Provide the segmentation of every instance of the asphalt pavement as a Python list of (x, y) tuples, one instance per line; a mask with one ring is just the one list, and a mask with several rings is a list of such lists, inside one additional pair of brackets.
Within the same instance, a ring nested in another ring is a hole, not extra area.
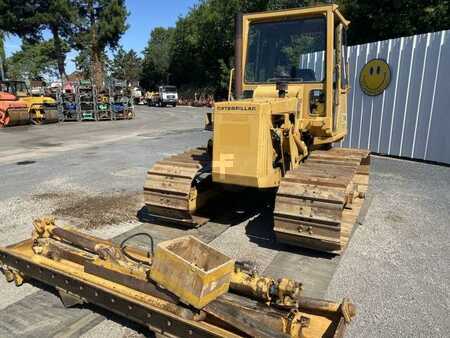
[[(81, 224), (85, 230), (100, 236), (111, 238), (145, 225), (136, 218), (136, 213), (143, 206), (142, 189), (146, 171), (154, 162), (164, 157), (197, 146), (205, 145), (211, 134), (202, 130), (206, 109), (185, 107), (169, 108), (152, 108), (137, 106), (136, 119), (129, 121), (74, 122), (41, 126), (14, 127), (0, 130), (0, 245), (9, 245), (30, 236), (32, 219), (50, 214)], [(346, 252), (340, 260), (323, 267), (332, 271), (331, 280), (320, 286), (324, 297), (334, 300), (349, 296), (358, 308), (358, 314), (348, 333), (348, 337), (447, 337), (450, 330), (449, 315), (450, 199), (450, 167), (373, 156), (370, 186), (371, 203), (363, 225), (357, 228)], [(61, 308), (55, 295), (44, 286), (27, 284), (19, 288), (0, 279), (0, 337), (30, 337), (38, 335), (48, 337), (127, 337), (149, 335), (145, 330), (115, 316), (87, 307), (66, 312)], [(279, 273), (274, 267), (284, 265), (283, 273), (307, 280), (315, 267), (301, 255), (281, 253), (257, 240), (258, 230), (257, 213), (252, 213), (235, 224), (208, 225), (201, 234), (210, 244), (239, 259), (253, 261), (261, 271)]]

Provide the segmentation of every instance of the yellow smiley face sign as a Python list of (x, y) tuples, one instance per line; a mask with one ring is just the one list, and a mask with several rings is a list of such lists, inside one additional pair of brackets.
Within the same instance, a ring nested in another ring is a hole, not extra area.
[(385, 89), (389, 86), (391, 79), (391, 71), (389, 66), (384, 60), (380, 59), (371, 59), (362, 69), (360, 75), (360, 84), (362, 91), (366, 94), (370, 96), (376, 96), (382, 94)]

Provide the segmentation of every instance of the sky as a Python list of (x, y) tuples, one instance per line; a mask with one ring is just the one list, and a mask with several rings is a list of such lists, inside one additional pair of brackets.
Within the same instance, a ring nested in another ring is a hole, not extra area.
[[(174, 26), (178, 17), (185, 15), (188, 11), (199, 0), (126, 0), (129, 16), (127, 20), (129, 27), (127, 31), (122, 37), (120, 43), (125, 50), (133, 49), (139, 53), (143, 51), (147, 44), (151, 31), (156, 27), (167, 27)], [(21, 40), (17, 37), (11, 36), (5, 40), (5, 48), (7, 56), (9, 56), (16, 51), (20, 50)], [(66, 64), (66, 72), (70, 73), (75, 70), (75, 66), (72, 60), (77, 55), (74, 50), (67, 55)], [(49, 38), (50, 34), (46, 31), (43, 37)]]

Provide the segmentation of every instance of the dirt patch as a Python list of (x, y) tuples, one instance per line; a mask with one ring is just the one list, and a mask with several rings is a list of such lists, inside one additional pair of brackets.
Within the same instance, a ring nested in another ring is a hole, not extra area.
[(33, 193), (32, 198), (35, 201), (49, 200), (53, 200), (61, 198), (75, 198), (76, 196), (76, 194), (72, 193), (65, 193), (65, 194), (53, 192), (48, 192), (44, 193), (34, 194)]
[(80, 228), (90, 229), (132, 221), (137, 221), (137, 211), (142, 208), (143, 202), (143, 195), (141, 192), (125, 193), (106, 193), (95, 195), (84, 195), (71, 192), (69, 193), (45, 193), (33, 195), (33, 200), (51, 200), (57, 206), (51, 214), (56, 217), (76, 219), (80, 221)]

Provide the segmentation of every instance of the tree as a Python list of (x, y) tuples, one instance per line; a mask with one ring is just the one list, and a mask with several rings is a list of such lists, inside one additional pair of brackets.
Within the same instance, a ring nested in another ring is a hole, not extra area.
[[(234, 20), (236, 13), (285, 9), (318, 4), (324, 2), (313, 0), (202, 0), (188, 12), (186, 16), (178, 20), (175, 27), (174, 48), (170, 70), (176, 85), (198, 88), (207, 87), (212, 88), (216, 95), (223, 96), (226, 92), (227, 80), (230, 69), (234, 64)], [(349, 44), (362, 43), (446, 29), (450, 29), (450, 0), (382, 0), (378, 1), (368, 0), (339, 0), (335, 1), (348, 19), (352, 22), (349, 31)], [(296, 56), (291, 50), (292, 57)]]
[(87, 49), (83, 49), (85, 50), (80, 50), (78, 54), (73, 61), (74, 61), (76, 68), (77, 72), (79, 72), (82, 74), (83, 78), (90, 79), (91, 77), (90, 51)]
[(124, 80), (133, 81), (139, 81), (141, 73), (141, 68), (142, 60), (138, 56), (136, 52), (132, 49), (127, 52), (120, 46), (112, 61), (111, 70), (111, 76), (115, 78)]
[[(85, 79), (93, 79), (92, 72), (92, 67), (91, 58), (92, 56), (91, 51), (88, 47), (84, 49), (80, 50), (78, 54), (73, 61), (74, 61), (76, 66), (77, 72), (81, 73), (82, 77)], [(102, 74), (106, 74), (108, 71), (108, 66), (110, 63), (108, 56), (104, 50), (101, 55), (101, 60), (103, 61), (101, 65)]]
[(61, 78), (65, 76), (65, 59), (68, 49), (64, 46), (69, 43), (74, 33), (75, 28), (79, 18), (75, 0), (31, 0), (27, 1), (17, 0), (0, 0), (0, 29), (15, 34), (29, 42), (42, 42), (42, 33), (46, 28), (51, 32), (53, 45), (52, 49), (57, 62), (59, 74)]
[(285, 9), (302, 7), (306, 6), (315, 5), (320, 3), (324, 3), (324, 1), (310, 0), (268, 0), (270, 1), (266, 1), (267, 5), (266, 9), (269, 10), (274, 10)]
[(75, 40), (77, 49), (81, 51), (88, 46), (90, 53), (91, 73), (95, 83), (100, 88), (103, 84), (105, 56), (106, 47), (113, 49), (117, 47), (120, 39), (127, 29), (126, 19), (128, 15), (124, 0), (78, 0), (78, 4), (80, 15), (82, 19), (77, 36)]
[(206, 94), (215, 94), (221, 97), (226, 96), (229, 73), (234, 64), (235, 19), (237, 12), (251, 12), (294, 7), (300, 7), (312, 1), (286, 0), (230, 0), (226, 1), (216, 0), (203, 0), (193, 7), (185, 17), (178, 20), (175, 27), (172, 57), (169, 70), (175, 85), (199, 89)]
[(4, 32), (0, 30), (0, 80), (4, 80), (5, 76), (5, 60), (6, 56), (5, 52), (4, 43), (5, 34)]
[(144, 51), (144, 58), (142, 62), (142, 72), (140, 82), (143, 87), (148, 89), (152, 89), (161, 84), (168, 83), (170, 80), (169, 68), (172, 61), (172, 52), (174, 47), (173, 42), (174, 32), (175, 32), (173, 28), (168, 28), (156, 27), (151, 33), (147, 46)]
[(66, 53), (70, 50), (63, 45), (72, 39), (74, 32), (74, 28), (79, 19), (77, 9), (73, 2), (69, 0), (56, 0), (52, 1), (41, 1), (46, 4), (42, 9), (42, 13), (40, 15), (40, 21), (44, 24), (42, 25), (51, 31), (53, 38), (54, 52), (57, 62), (60, 78), (66, 77), (65, 66)]
[[(37, 43), (23, 42), (20, 51), (16, 52), (11, 56), (6, 59), (8, 77), (15, 79), (38, 79), (55, 77), (58, 73), (58, 68), (57, 61), (55, 57), (54, 42), (51, 40)], [(63, 46), (63, 53), (66, 53), (68, 49), (67, 46)]]
[(244, 2), (240, 0), (221, 1), (216, 0), (202, 1), (189, 12), (185, 17), (178, 20), (175, 29), (173, 57), (170, 68), (175, 84), (197, 89), (205, 94), (214, 94), (223, 95), (226, 91), (226, 79), (233, 64), (234, 46), (234, 17)]
[(377, 1), (365, 0), (339, 0), (340, 8), (344, 14), (351, 22), (349, 33), (349, 44), (358, 44), (411, 35), (442, 30), (450, 29), (450, 1), (446, 0), (424, 0), (420, 1), (412, 0), (381, 0)]

